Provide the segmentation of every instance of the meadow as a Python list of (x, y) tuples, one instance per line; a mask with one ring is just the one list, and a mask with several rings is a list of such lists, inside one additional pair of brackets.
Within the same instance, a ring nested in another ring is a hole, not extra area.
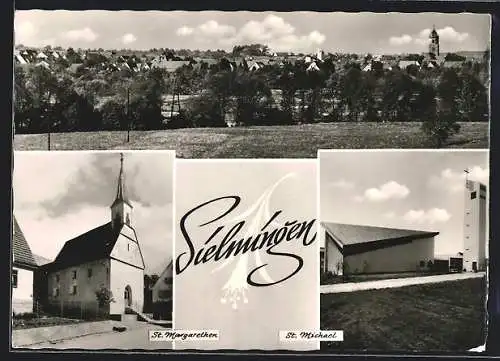
[(344, 342), (321, 342), (321, 349), (339, 352), (357, 351), (392, 352), (463, 352), (483, 344), (485, 340), (485, 311), (486, 283), (484, 278), (472, 279), (386, 289), (341, 293), (321, 294), (321, 330), (344, 330)]
[[(421, 124), (416, 122), (400, 123), (360, 123), (327, 123), (281, 126), (265, 126), (218, 128), (193, 128), (151, 131), (130, 131), (130, 142), (127, 142), (127, 131), (78, 132), (68, 133), (51, 133), (51, 150), (67, 150), (160, 149), (176, 150), (178, 158), (316, 158), (318, 149), (367, 149), (390, 148), (432, 148), (427, 139), (420, 129)], [(489, 131), (487, 122), (475, 123), (461, 123), (461, 131), (447, 141), (445, 148), (488, 148)], [(16, 134), (14, 138), (14, 150), (48, 150), (48, 134)]]

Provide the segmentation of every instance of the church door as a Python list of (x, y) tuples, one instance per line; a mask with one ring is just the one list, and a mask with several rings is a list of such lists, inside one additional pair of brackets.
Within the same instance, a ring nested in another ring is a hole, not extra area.
[(128, 285), (127, 285), (124, 292), (124, 301), (125, 307), (130, 307), (132, 304), (132, 294), (131, 287)]

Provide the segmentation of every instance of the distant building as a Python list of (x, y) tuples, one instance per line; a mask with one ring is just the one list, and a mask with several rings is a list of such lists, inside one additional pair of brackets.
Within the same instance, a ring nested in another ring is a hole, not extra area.
[(37, 300), (34, 282), (39, 267), (49, 261), (41, 257), (33, 254), (29, 245), (14, 215), (13, 222), (12, 255), (13, 255), (11, 280), (12, 294), (12, 312), (17, 314), (36, 311), (36, 302)]
[(152, 289), (153, 309), (154, 319), (166, 319), (171, 320), (173, 293), (173, 262), (171, 261), (164, 270), (157, 281), (154, 285)]
[(414, 272), (420, 270), (425, 270), (434, 259), (434, 238), (440, 233), (423, 231), (387, 228), (371, 226), (343, 224), (337, 223), (321, 222), (322, 230), (325, 241), (324, 260), (324, 269), (337, 275), (383, 273)]
[(468, 272), (475, 271), (484, 271), (486, 268), (485, 254), (486, 250), (486, 227), (487, 205), (486, 197), (487, 193), (487, 189), (485, 185), (475, 181), (467, 180), (465, 186), (464, 219), (464, 241), (463, 264), (464, 270)]
[[(57, 314), (78, 316), (82, 318), (92, 317), (98, 313), (108, 314), (117, 319), (121, 319), (128, 308), (143, 312), (144, 284), (144, 262), (139, 242), (132, 224), (132, 204), (126, 196), (123, 171), (123, 154), (122, 156), (116, 197), (111, 206), (111, 221), (67, 241), (54, 261), (44, 267), (46, 280), (46, 307), (49, 312)], [(103, 306), (98, 304), (96, 292), (101, 290), (111, 291), (113, 302)]]
[(440, 51), (439, 36), (434, 26), (433, 25), (433, 29), (431, 32), (429, 36), (430, 40), (429, 47), (429, 55), (432, 57), (436, 58), (440, 55)]

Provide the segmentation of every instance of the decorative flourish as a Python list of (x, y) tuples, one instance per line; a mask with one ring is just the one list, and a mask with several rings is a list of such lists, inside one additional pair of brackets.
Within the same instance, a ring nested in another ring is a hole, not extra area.
[[(237, 309), (239, 302), (248, 303), (248, 287), (247, 278), (249, 261), (249, 253), (244, 253), (237, 258), (237, 263), (228, 280), (222, 288), (222, 294), (221, 303), (231, 305), (233, 309)], [(269, 203), (272, 195), (277, 186), (285, 180), (295, 176), (295, 173), (289, 173), (283, 177), (267, 189), (263, 194), (249, 209), (238, 216), (228, 221), (228, 224), (234, 223), (251, 218), (244, 237), (248, 237), (259, 232), (259, 231), (270, 217)], [(258, 272), (265, 281), (270, 283), (274, 282), (264, 267), (261, 267)], [(236, 258), (228, 258), (219, 266), (214, 269), (212, 273), (218, 272), (233, 262)], [(253, 253), (257, 267), (263, 265), (259, 250)], [(273, 220), (271, 224), (280, 227), (282, 225)]]

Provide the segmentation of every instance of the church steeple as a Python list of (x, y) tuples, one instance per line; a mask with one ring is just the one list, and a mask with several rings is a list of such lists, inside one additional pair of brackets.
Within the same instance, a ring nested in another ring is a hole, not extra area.
[(132, 207), (131, 203), (128, 199), (126, 192), (125, 186), (123, 166), (124, 159), (123, 158), (123, 152), (120, 155), (120, 168), (118, 180), (116, 197), (111, 207), (111, 219), (113, 228), (117, 229), (126, 224), (129, 226), (131, 225), (131, 215)]
[(436, 30), (435, 25), (433, 25), (433, 28), (429, 35), (430, 40), (429, 47), (429, 55), (435, 59), (438, 55), (439, 57), (440, 49), (439, 40), (439, 36)]

